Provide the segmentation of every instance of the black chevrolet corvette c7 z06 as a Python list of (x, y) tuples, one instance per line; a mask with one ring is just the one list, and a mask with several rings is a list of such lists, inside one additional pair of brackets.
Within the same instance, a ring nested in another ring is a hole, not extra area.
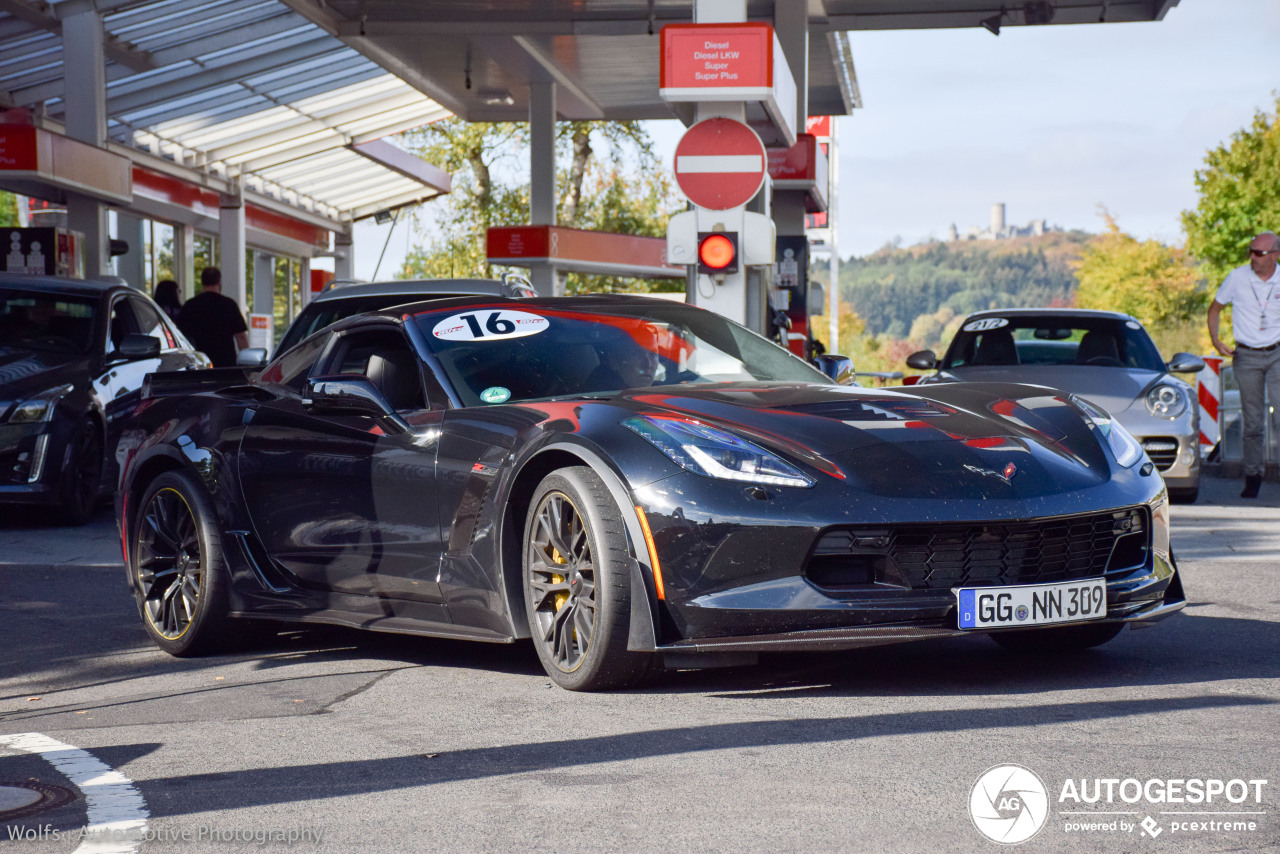
[(1166, 490), (1141, 446), (1098, 407), (1039, 386), (969, 383), (900, 390), (846, 388), (760, 336), (705, 310), (657, 300), (599, 296), (524, 300), (465, 298), (408, 305), (342, 320), (280, 355), (255, 378), (235, 370), (154, 375), (138, 409), (117, 504), (130, 582), (146, 629), (159, 647), (179, 656), (215, 651), (234, 641), (241, 618), (335, 623), (371, 629), (500, 642), (530, 637), (551, 679), (567, 688), (585, 690), (632, 684), (656, 667), (733, 662), (770, 650), (829, 650), (979, 632), (1018, 650), (1084, 648), (1110, 640), (1127, 624), (1160, 619), (1184, 607), (1184, 596), (1170, 551)]

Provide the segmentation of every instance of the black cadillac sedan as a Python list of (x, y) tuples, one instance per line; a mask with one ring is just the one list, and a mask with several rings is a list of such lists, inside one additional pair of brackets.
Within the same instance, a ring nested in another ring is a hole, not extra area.
[(763, 338), (717, 315), (686, 305), (631, 297), (526, 299), (468, 298), (407, 305), (340, 321), (281, 354), (256, 377), (236, 370), (154, 375), (131, 424), (141, 440), (130, 447), (116, 503), (129, 578), (145, 628), (160, 647), (178, 656), (216, 651), (236, 642), (244, 618), (338, 623), (369, 629), (506, 643), (530, 637), (550, 678), (567, 689), (588, 690), (633, 684), (654, 669), (747, 661), (762, 651), (839, 649), (981, 632), (1016, 650), (1077, 649), (1104, 643), (1127, 625), (1155, 621), (1184, 607), (1184, 595), (1170, 550), (1166, 491), (1150, 460), (1124, 428), (1088, 402), (1032, 386), (971, 383), (898, 390), (845, 387)]
[(139, 402), (143, 380), (149, 372), (209, 367), (208, 360), (191, 346), (148, 296), (123, 284), (0, 273), (0, 504), (35, 504), (52, 506), (67, 523), (80, 524), (88, 519), (98, 498), (115, 484), (118, 468), (115, 454), (125, 419)]

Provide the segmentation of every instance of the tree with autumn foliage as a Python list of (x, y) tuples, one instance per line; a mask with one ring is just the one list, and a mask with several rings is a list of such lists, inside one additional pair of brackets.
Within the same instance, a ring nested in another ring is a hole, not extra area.
[(1251, 124), (1233, 134), (1228, 142), (1208, 152), (1204, 168), (1195, 172), (1195, 185), (1200, 198), (1196, 208), (1182, 213), (1182, 224), (1188, 236), (1188, 250), (1203, 262), (1203, 272), (1210, 284), (1216, 287), (1232, 269), (1247, 262), (1247, 249), (1252, 239), (1262, 231), (1280, 232), (1280, 97), (1277, 93), (1274, 113), (1256, 111)]
[(1207, 293), (1200, 268), (1184, 249), (1167, 246), (1155, 240), (1140, 241), (1121, 230), (1113, 216), (1103, 209), (1106, 231), (1088, 243), (1075, 267), (1079, 285), (1075, 299), (1077, 307), (1111, 310), (1130, 314), (1142, 322), (1165, 354), (1175, 351), (1207, 352), (1208, 341), (1203, 329), (1202, 317)]
[[(487, 228), (527, 223), (529, 218), (528, 164), (529, 152), (527, 125), (518, 123), (475, 123), (453, 118), (433, 123), (405, 135), (406, 146), (424, 159), (452, 173), (453, 191), (430, 213), (435, 216), (419, 234), (425, 241), (407, 254), (402, 277), (491, 277), (493, 273), (484, 254)], [(669, 214), (681, 207), (665, 171), (660, 166), (649, 136), (639, 122), (570, 122), (557, 123), (557, 224), (568, 227), (649, 236), (663, 236)], [(568, 274), (566, 292), (630, 290), (683, 289), (683, 280), (672, 284)]]

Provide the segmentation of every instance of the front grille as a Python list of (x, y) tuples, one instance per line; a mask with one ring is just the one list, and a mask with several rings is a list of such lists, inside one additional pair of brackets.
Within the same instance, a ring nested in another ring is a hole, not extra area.
[(1026, 522), (995, 522), (942, 525), (903, 525), (828, 530), (820, 539), (806, 567), (806, 575), (818, 588), (843, 591), (869, 584), (885, 584), (924, 590), (939, 590), (953, 587), (1043, 583), (1094, 577), (1145, 564), (1150, 538), (1146, 508), (1139, 507), (1123, 510)]
[(1158, 470), (1163, 472), (1171, 468), (1176, 461), (1179, 447), (1177, 439), (1173, 437), (1146, 437), (1142, 442), (1144, 449)]

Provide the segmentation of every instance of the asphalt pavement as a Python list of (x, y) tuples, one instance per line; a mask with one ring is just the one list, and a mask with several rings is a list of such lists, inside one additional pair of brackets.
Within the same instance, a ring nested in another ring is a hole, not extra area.
[[(38, 516), (0, 518), (0, 812), (25, 784), (58, 788), (71, 797), (32, 816), (0, 819), (0, 851), (75, 851), (78, 830), (111, 821), (131, 832), (118, 851), (778, 851), (993, 852), (1007, 849), (981, 833), (1041, 808), (1039, 833), (1019, 847), (1029, 851), (1280, 851), (1280, 485), (1267, 483), (1258, 501), (1239, 499), (1239, 482), (1207, 479), (1198, 504), (1173, 507), (1173, 539), (1191, 604), (1182, 614), (1085, 654), (1051, 659), (1013, 657), (979, 636), (818, 656), (770, 656), (754, 667), (669, 673), (640, 691), (587, 695), (552, 688), (528, 645), (484, 645), (311, 628), (284, 633), (243, 654), (176, 660), (148, 645), (124, 584), (114, 523), (106, 510), (84, 529), (44, 526)], [(1014, 765), (1033, 771), (1046, 796), (1015, 786), (987, 804), (996, 817), (973, 816), (988, 769)], [(1190, 803), (1185, 794), (1218, 780), (1225, 789), (1210, 802)]]

